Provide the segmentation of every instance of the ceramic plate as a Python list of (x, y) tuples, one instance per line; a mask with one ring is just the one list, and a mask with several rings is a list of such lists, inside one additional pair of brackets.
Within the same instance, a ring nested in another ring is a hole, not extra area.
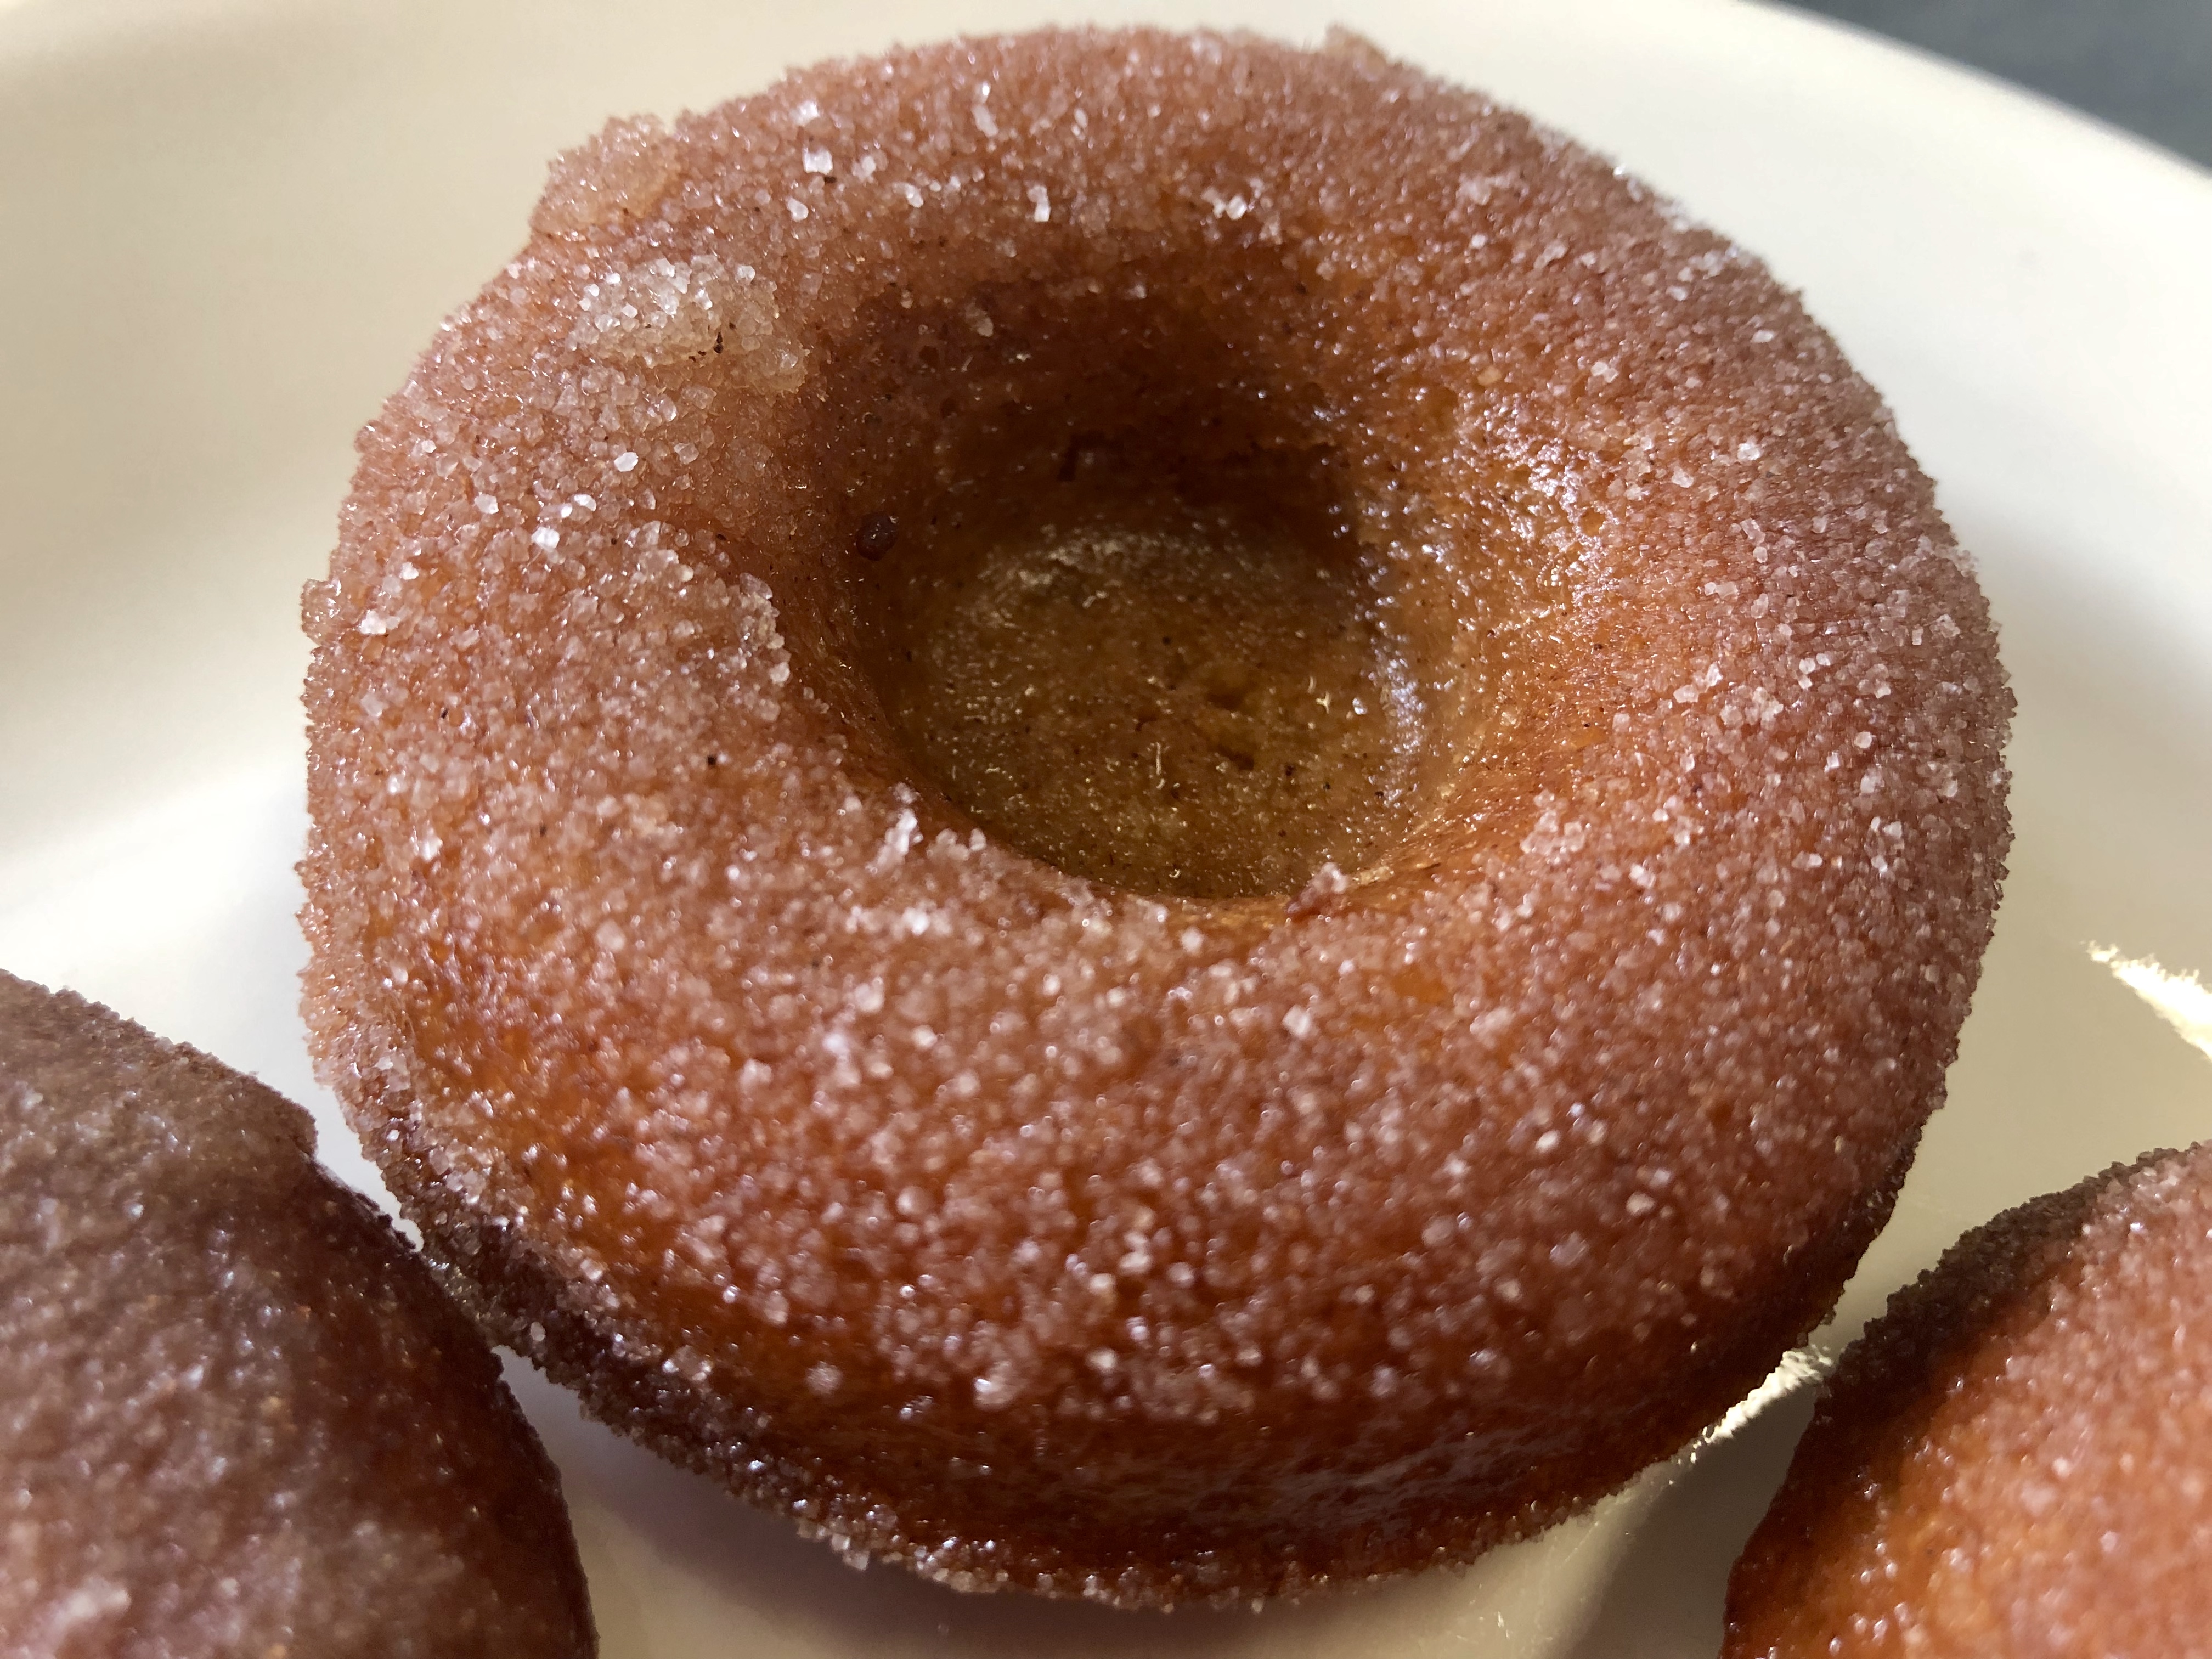
[[(385, 3), (306, 8), (194, 0), (0, 2), (0, 964), (83, 991), (256, 1073), (316, 1109), (330, 1164), (374, 1186), (307, 1066), (296, 1016), (294, 859), (301, 840), (299, 585), (320, 570), (350, 465), (349, 440), (435, 327), (517, 246), (547, 157), (618, 112), (673, 112), (760, 86), (787, 64), (948, 33), (1083, 18), (1238, 23), (1313, 41), (1334, 18), (1307, 0), (1066, 10), (1018, 3), (787, 6)], [(2212, 1134), (2212, 1063), (2186, 1040), (2187, 996), (2152, 975), (2142, 997), (2089, 954), (2098, 945), (2179, 972), (2212, 967), (2212, 177), (2025, 96), (1795, 14), (1723, 0), (1370, 0), (1348, 18), (1389, 51), (1500, 95), (1615, 156), (1767, 258), (1886, 394), (1984, 577), (2019, 694), (2013, 873), (1962, 1054), (1898, 1213), (1845, 1298), (1832, 1336), (1844, 1336), (1957, 1233), (2012, 1202), (2136, 1153)], [(1571, 1524), (1471, 1568), (1301, 1607), (1145, 1616), (951, 1594), (885, 1570), (863, 1574), (580, 1419), (566, 1396), (521, 1373), (516, 1383), (564, 1470), (609, 1656), (991, 1655), (1709, 1656), (1726, 1569), (1783, 1468), (1805, 1409), (1802, 1392)]]

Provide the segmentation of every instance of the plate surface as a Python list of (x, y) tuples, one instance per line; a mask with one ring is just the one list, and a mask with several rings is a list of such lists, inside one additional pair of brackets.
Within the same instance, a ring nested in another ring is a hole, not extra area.
[[(326, 1163), (376, 1187), (307, 1068), (296, 1018), (294, 860), (301, 842), (298, 586), (319, 572), (350, 465), (349, 441), (436, 325), (517, 246), (547, 157), (616, 112), (697, 106), (764, 83), (784, 66), (913, 40), (1053, 21), (1208, 20), (1316, 40), (1333, 17), (1308, 0), (1066, 9), (1000, 1), (902, 7), (532, 4), (0, 3), (0, 964), (83, 991), (256, 1073), (316, 1110)], [(1960, 1060), (1898, 1212), (1838, 1310), (1840, 1340), (1966, 1226), (2113, 1161), (2212, 1134), (2212, 1065), (2086, 951), (2097, 943), (2181, 970), (2212, 969), (2212, 177), (2049, 106), (1802, 16), (1724, 0), (1377, 0), (1356, 20), (1384, 48), (1498, 94), (1609, 153), (1765, 257), (1886, 394), (1984, 576), (2018, 691), (2013, 874)], [(567, 1397), (517, 1368), (516, 1385), (565, 1473), (609, 1656), (1251, 1654), (1685, 1658), (1714, 1652), (1725, 1570), (1784, 1468), (1806, 1405), (1786, 1397), (1692, 1462), (1655, 1472), (1590, 1516), (1469, 1569), (1297, 1607), (1145, 1616), (953, 1595), (886, 1571), (854, 1577), (817, 1547), (580, 1419)]]

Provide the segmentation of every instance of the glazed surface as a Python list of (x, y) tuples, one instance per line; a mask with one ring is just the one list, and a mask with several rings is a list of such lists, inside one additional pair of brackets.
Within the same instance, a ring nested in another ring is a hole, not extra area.
[[(323, 1075), (482, 1315), (618, 1423), (859, 1551), (950, 1579), (1139, 1603), (1279, 1591), (1468, 1555), (1590, 1501), (1715, 1417), (1822, 1316), (1886, 1209), (1954, 1048), (2002, 875), (2007, 692), (1980, 592), (1876, 396), (1757, 262), (1557, 135), (1366, 50), (1137, 32), (977, 40), (816, 69), (674, 126), (621, 122), (557, 164), (527, 246), (441, 336), (368, 429), (328, 582), (312, 587), (308, 1015)], [(1251, 595), (1251, 634), (1183, 656), (1142, 644), (1162, 593)], [(1316, 811), (1315, 781), (1364, 787), (1358, 807)], [(1158, 576), (1095, 550), (1149, 545)]]
[(2009, 1212), (1964, 1238), (1848, 1351), (1800, 1446), (1785, 1483), (1729, 1580), (1728, 1659), (1922, 1655), (1947, 1659), (2002, 1653), (2032, 1659), (2151, 1655), (2191, 1659), (2212, 1651), (2212, 1142), (2158, 1154)]
[(495, 1357), (386, 1220), (315, 1166), (307, 1115), (255, 1082), (84, 1001), (0, 974), (0, 1486), (9, 1496), (0, 1539), (0, 1652), (64, 1659), (201, 1659), (210, 1654), (387, 1659), (588, 1659), (597, 1642), (556, 1476), (501, 1379)]

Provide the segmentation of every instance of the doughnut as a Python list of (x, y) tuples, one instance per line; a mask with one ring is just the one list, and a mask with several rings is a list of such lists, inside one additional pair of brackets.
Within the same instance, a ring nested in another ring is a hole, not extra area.
[(1570, 142), (1343, 36), (1311, 52), (1250, 38), (1133, 30), (979, 39), (808, 70), (704, 115), (617, 123), (555, 164), (526, 246), (439, 336), (364, 434), (328, 580), (311, 586), (306, 1012), (320, 1071), (477, 1316), (626, 1431), (830, 1540), (949, 1583), (1146, 1605), (1288, 1594), (1467, 1557), (1589, 1504), (1717, 1416), (1823, 1316), (1888, 1206), (1954, 1049), (2002, 875), (2008, 690), (1976, 581), (1877, 397), (1758, 262)]
[(82, 1000), (0, 973), (0, 1487), (10, 1495), (0, 1547), (0, 1652), (27, 1656), (308, 1655), (348, 1659), (586, 1659), (598, 1650), (580, 1565), (556, 1474), (507, 1390), (490, 1349), (386, 1220), (316, 1165), (307, 1115), (261, 1085)]
[(1726, 1656), (2008, 1655), (2087, 1659), (2136, 1654), (2201, 1659), (2212, 1647), (2212, 1140), (2184, 1152), (2160, 1152), (2008, 1212), (1960, 1240), (1848, 1349), (1817, 1407), (1780, 1491), (1731, 1574)]

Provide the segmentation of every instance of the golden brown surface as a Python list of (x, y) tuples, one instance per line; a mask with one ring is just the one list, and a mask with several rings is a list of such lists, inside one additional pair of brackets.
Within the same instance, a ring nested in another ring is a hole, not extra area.
[(1850, 1659), (1885, 1654), (1942, 1659), (2201, 1659), (2212, 1653), (2212, 1141), (2184, 1153), (2160, 1152), (2008, 1212), (1966, 1237), (1871, 1325), (1832, 1377), (1778, 1498), (1735, 1568), (1729, 1584), (1727, 1659)]
[(1279, 1591), (1468, 1555), (1590, 1501), (1717, 1415), (1821, 1316), (1886, 1208), (1950, 1059), (1987, 934), (2008, 837), (2000, 750), (2010, 707), (1981, 595), (1875, 395), (1758, 264), (1563, 139), (1366, 50), (1135, 32), (977, 40), (815, 70), (672, 127), (621, 122), (557, 165), (527, 247), (441, 335), (363, 438), (330, 581), (312, 588), (308, 1014), (321, 1066), (409, 1208), (487, 1317), (613, 1420), (833, 1539), (946, 1579), (1139, 1603)]
[(985, 830), (1069, 872), (1141, 890), (1212, 898), (1296, 891), (1324, 860), (1352, 870), (1370, 865), (1405, 828), (1413, 797), (1406, 755), (1419, 741), (1387, 634), (1362, 603), (1356, 562), (1340, 550), (1307, 547), (1273, 502), (1206, 503), (1145, 500), (1142, 479), (1115, 467), (1103, 479), (1060, 482), (1045, 493), (1052, 520), (1006, 525), (994, 516), (945, 526), (931, 543), (906, 542), (859, 580), (859, 599), (878, 620), (866, 653), (890, 727), (920, 769)]
[(315, 1166), (307, 1116), (261, 1085), (80, 1000), (0, 974), (0, 1653), (63, 1659), (584, 1659), (597, 1650), (581, 1575), (556, 1475), (501, 1381), (495, 1356), (386, 1221)]

